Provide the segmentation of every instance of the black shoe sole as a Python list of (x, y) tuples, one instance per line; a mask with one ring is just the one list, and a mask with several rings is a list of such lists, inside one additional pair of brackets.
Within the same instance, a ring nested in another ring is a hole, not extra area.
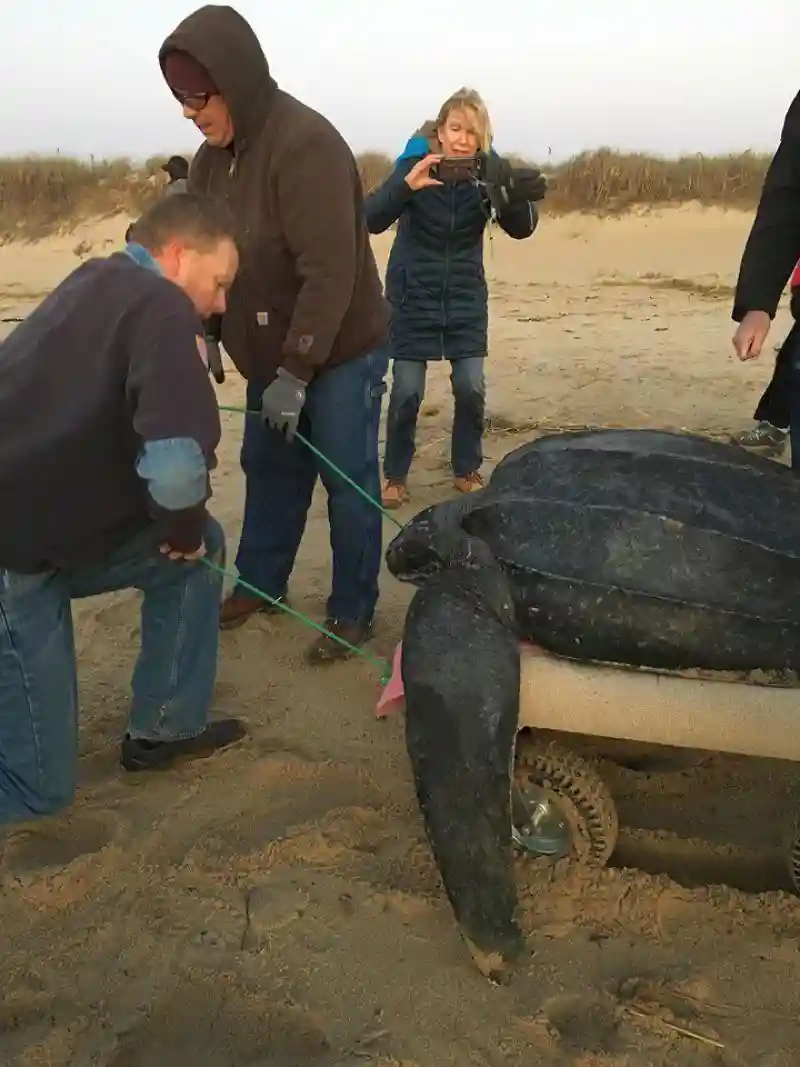
[(745, 445), (737, 443), (738, 446), (749, 453), (766, 458), (777, 458), (782, 456), (786, 450), (786, 443), (782, 443), (778, 445)]

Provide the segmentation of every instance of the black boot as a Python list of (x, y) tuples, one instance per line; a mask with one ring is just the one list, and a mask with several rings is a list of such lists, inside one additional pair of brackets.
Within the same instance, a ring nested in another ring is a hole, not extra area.
[(240, 720), (232, 718), (210, 721), (201, 734), (192, 738), (172, 741), (154, 741), (126, 736), (121, 745), (121, 764), (126, 771), (134, 772), (169, 768), (175, 764), (208, 757), (246, 736), (246, 728)]

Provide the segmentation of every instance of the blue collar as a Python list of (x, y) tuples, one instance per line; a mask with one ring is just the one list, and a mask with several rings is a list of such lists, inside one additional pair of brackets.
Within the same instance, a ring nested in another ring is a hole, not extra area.
[(163, 273), (160, 266), (148, 250), (138, 243), (128, 243), (123, 251), (131, 259), (139, 265), (155, 272), (159, 274)]

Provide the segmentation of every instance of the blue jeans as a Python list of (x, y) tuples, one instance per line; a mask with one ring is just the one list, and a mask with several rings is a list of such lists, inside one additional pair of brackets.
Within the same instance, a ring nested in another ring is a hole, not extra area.
[[(256, 417), (247, 418), (240, 460), (247, 484), (244, 517), (236, 563), (240, 578), (273, 598), (285, 597), (318, 475), (327, 491), (333, 565), (332, 590), (327, 605), (328, 618), (359, 624), (371, 622), (378, 597), (378, 578), (382, 560), (382, 514), (298, 440), (288, 441)], [(381, 350), (327, 371), (309, 385), (298, 431), (379, 504), (380, 484), (378, 435), (388, 356)], [(247, 410), (260, 409), (263, 386), (252, 381), (247, 388)], [(247, 596), (246, 586), (238, 591)]]
[[(454, 399), (454, 414), (451, 443), (451, 463), (455, 477), (466, 477), (478, 471), (483, 463), (482, 440), (484, 430), (485, 396), (484, 357), (477, 357), (451, 361), (451, 383)], [(418, 413), (424, 396), (427, 364), (423, 361), (393, 360), (393, 379), (388, 411), (384, 474), (390, 481), (405, 481), (413, 460)]]
[[(76, 660), (70, 600), (133, 587), (144, 593), (141, 611), (141, 648), (133, 675), (128, 731), (131, 737), (158, 741), (189, 738), (200, 734), (206, 726), (217, 670), (221, 578), (201, 563), (170, 561), (154, 547), (152, 531), (145, 531), (98, 563), (69, 570), (53, 570), (31, 576), (0, 569), (0, 825), (52, 813), (69, 805), (75, 793), (78, 749), (78, 716)], [(221, 526), (211, 519), (204, 539), (210, 559), (224, 566), (225, 542)]]

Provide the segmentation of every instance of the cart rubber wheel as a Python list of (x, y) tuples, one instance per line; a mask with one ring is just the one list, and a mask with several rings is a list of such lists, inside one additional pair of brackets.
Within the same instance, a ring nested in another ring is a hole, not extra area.
[(566, 822), (571, 840), (566, 857), (583, 865), (601, 867), (605, 865), (616, 847), (619, 829), (617, 810), (612, 796), (600, 773), (591, 762), (558, 743), (537, 744), (534, 737), (523, 734), (518, 737), (515, 770), (515, 785), (524, 798), (526, 789), (533, 787), (537, 795), (544, 795)]

